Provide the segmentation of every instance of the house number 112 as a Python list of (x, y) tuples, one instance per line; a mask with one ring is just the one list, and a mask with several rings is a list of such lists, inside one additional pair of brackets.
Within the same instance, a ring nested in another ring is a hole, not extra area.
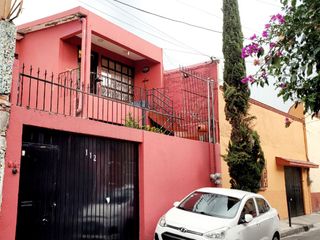
[(89, 156), (89, 159), (93, 159), (94, 162), (96, 162), (96, 154), (92, 154), (94, 153), (88, 151), (88, 149), (85, 149), (85, 155), (86, 157)]

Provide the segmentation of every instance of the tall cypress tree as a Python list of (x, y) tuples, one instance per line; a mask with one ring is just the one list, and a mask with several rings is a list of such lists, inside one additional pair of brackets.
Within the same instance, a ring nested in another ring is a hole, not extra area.
[(248, 115), (250, 91), (247, 83), (240, 82), (246, 75), (245, 61), (241, 58), (241, 53), (243, 46), (243, 35), (241, 29), (241, 25), (237, 0), (223, 0), (223, 12), (224, 16), (223, 23), (223, 52), (225, 60), (224, 67), (224, 84), (223, 82), (224, 98), (226, 103), (225, 108), (225, 112), (226, 118), (229, 122), (232, 128), (227, 153), (224, 158), (228, 165), (229, 169), (229, 174), (231, 178), (230, 182), (232, 188), (245, 190), (253, 192), (257, 192), (260, 188), (260, 181), (265, 162), (263, 153), (260, 144), (259, 135), (251, 129), (253, 116)]

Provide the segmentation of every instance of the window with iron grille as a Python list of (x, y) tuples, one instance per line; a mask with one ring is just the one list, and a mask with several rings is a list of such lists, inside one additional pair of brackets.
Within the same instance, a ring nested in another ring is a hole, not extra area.
[(123, 101), (129, 102), (133, 102), (133, 97), (134, 91), (133, 84), (134, 72), (133, 68), (118, 62), (112, 60), (108, 58), (102, 57), (101, 72), (102, 77), (101, 88), (101, 94), (104, 96)]
[(260, 190), (264, 190), (267, 189), (268, 185), (268, 175), (266, 167), (263, 169), (263, 171), (261, 176), (260, 185)]

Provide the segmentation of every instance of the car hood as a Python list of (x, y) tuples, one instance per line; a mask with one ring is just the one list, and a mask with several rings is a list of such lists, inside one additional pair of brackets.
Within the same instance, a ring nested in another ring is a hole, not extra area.
[(200, 233), (205, 233), (213, 230), (231, 226), (234, 219), (228, 219), (210, 216), (200, 214), (187, 211), (174, 207), (167, 212), (165, 216), (167, 226), (177, 228), (183, 228)]

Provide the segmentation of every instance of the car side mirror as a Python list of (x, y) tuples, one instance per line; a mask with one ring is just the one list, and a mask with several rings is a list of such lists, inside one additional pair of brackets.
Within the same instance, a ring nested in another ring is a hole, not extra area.
[(253, 220), (253, 216), (250, 214), (245, 214), (245, 217), (244, 218), (246, 223), (248, 223), (252, 221)]
[(179, 207), (177, 206), (181, 203), (177, 201), (173, 203), (174, 208), (175, 207)]

